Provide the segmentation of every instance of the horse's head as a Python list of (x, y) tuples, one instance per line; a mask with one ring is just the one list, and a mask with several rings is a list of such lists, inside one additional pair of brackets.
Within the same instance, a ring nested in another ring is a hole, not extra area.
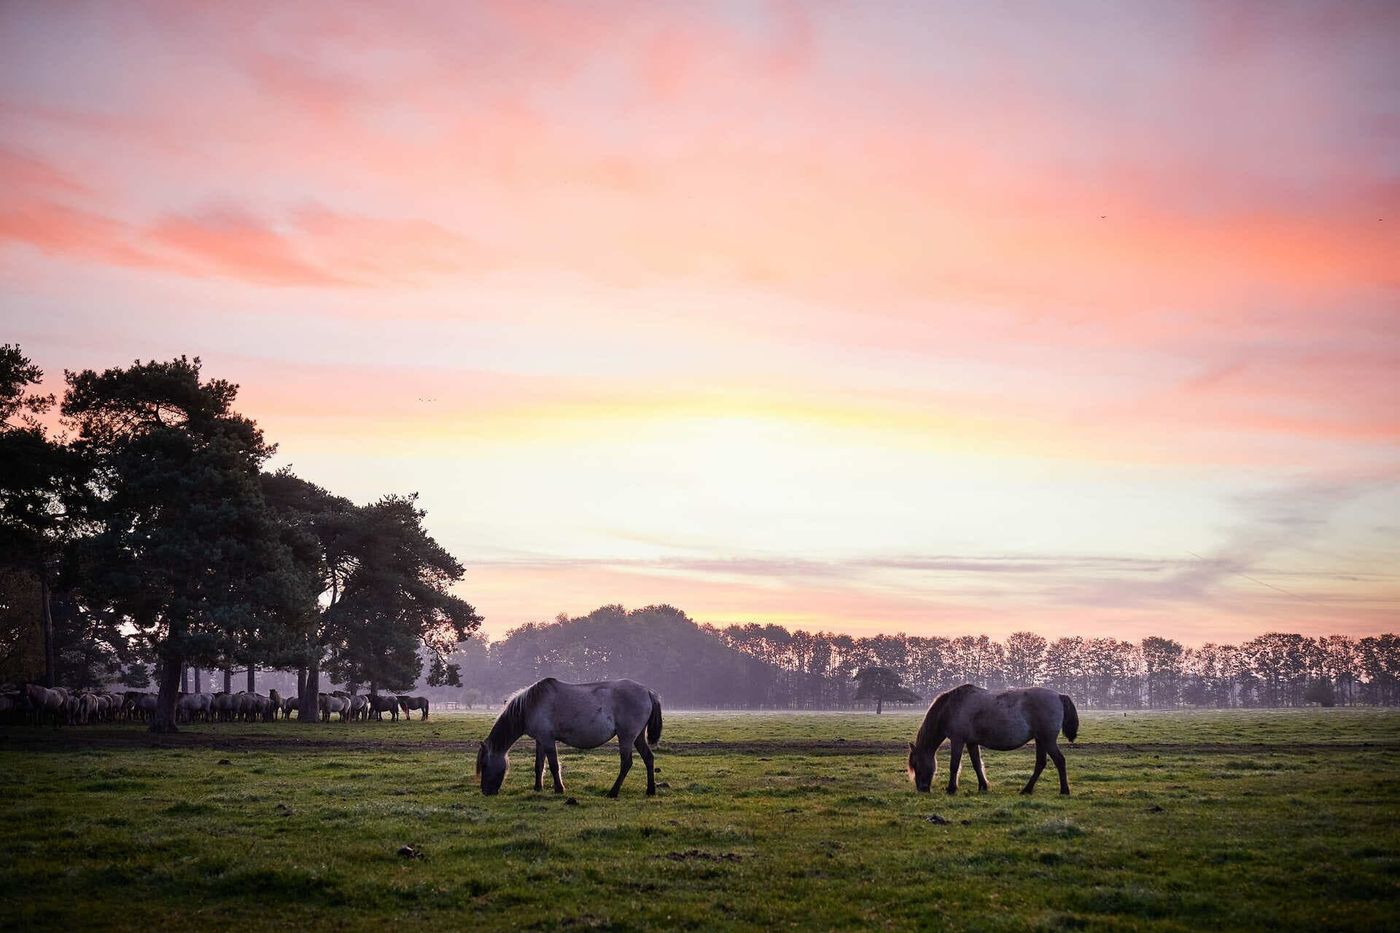
[(476, 774), (480, 777), (482, 794), (490, 796), (498, 793), (508, 770), (509, 764), (508, 752), (497, 752), (489, 749), (487, 743), (483, 742), (479, 748), (476, 763)]
[(908, 772), (915, 785), (917, 792), (929, 792), (936, 770), (935, 745), (925, 749), (921, 749), (914, 743), (909, 743)]

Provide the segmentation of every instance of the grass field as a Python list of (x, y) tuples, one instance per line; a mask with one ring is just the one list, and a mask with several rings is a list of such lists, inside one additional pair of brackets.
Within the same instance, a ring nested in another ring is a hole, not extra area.
[(1085, 714), (1079, 746), (1067, 749), (1073, 797), (1059, 798), (1050, 768), (1033, 798), (1017, 795), (1033, 763), (1030, 751), (985, 754), (992, 792), (980, 795), (967, 763), (960, 795), (916, 795), (903, 772), (903, 748), (919, 722), (914, 714), (668, 714), (658, 754), (660, 796), (647, 800), (639, 760), (617, 801), (601, 797), (617, 771), (615, 749), (562, 755), (568, 798), (530, 791), (531, 744), (520, 744), (501, 796), (483, 799), (472, 778), (472, 742), (487, 730), (485, 713), (402, 723), (211, 725), (159, 740), (130, 725), (45, 730), (5, 726), (0, 734), (0, 926), (17, 929), (269, 929), (736, 928), (1199, 929), (1204, 928), (1395, 929), (1400, 894), (1400, 712), (1330, 711)]

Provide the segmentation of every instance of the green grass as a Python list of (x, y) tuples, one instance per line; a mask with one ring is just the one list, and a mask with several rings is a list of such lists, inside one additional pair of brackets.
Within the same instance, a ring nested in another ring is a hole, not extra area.
[[(476, 791), (468, 742), (483, 735), (490, 718), (482, 713), (407, 723), (199, 725), (164, 743), (126, 725), (53, 730), (5, 727), (0, 745), (0, 926), (18, 929), (287, 928), (382, 929), (859, 927), (1005, 929), (1393, 928), (1400, 885), (1400, 712), (1331, 711), (1086, 714), (1080, 745), (1067, 751), (1074, 796), (1059, 798), (1051, 769), (1033, 798), (1018, 796), (1033, 759), (1028, 751), (985, 754), (992, 792), (979, 796), (967, 762), (960, 795), (915, 795), (904, 773), (902, 749), (919, 722), (915, 714), (669, 714), (658, 754), (660, 797), (646, 800), (640, 760), (616, 802), (601, 797), (617, 771), (615, 750), (562, 755), (572, 805), (529, 789), (532, 746), (522, 742), (502, 795), (487, 799)], [(422, 852), (412, 860), (397, 854), (407, 844)]]

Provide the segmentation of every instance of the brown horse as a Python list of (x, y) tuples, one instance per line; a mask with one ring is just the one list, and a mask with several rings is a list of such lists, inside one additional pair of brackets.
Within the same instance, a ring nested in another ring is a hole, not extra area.
[(1072, 744), (1077, 737), (1079, 722), (1077, 711), (1070, 697), (1039, 687), (991, 692), (968, 683), (939, 695), (931, 705), (913, 743), (909, 745), (908, 769), (918, 791), (928, 792), (937, 769), (935, 753), (945, 737), (950, 739), (951, 755), (947, 793), (957, 792), (962, 751), (966, 744), (982, 792), (988, 789), (979, 747), (1011, 751), (1034, 739), (1036, 746), (1036, 768), (1021, 793), (1031, 794), (1049, 756), (1059, 772), (1061, 794), (1070, 794), (1064, 759), (1056, 740), (1061, 730)]
[(397, 700), (406, 720), (411, 719), (410, 713), (414, 710), (421, 710), (421, 720), (427, 720), (429, 711), (429, 701), (426, 697), (416, 696), (397, 695)]

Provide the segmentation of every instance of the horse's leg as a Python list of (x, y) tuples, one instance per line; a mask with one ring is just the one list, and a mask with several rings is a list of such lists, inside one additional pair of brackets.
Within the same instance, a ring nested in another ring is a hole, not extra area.
[(534, 785), (534, 790), (538, 792), (543, 790), (543, 785), (542, 781), (545, 764), (545, 753), (542, 745), (537, 739), (535, 746)]
[(553, 780), (553, 784), (555, 793), (560, 793), (564, 792), (565, 787), (561, 779), (556, 746), (552, 742), (545, 747), (545, 752), (547, 760)]
[(947, 788), (947, 793), (951, 795), (956, 793), (958, 789), (958, 781), (962, 752), (963, 754), (964, 743), (963, 739), (951, 739), (950, 744), (950, 753), (949, 776)]
[(985, 774), (978, 744), (974, 743), (968, 743), (968, 752), (972, 762), (978, 781), (979, 787), (979, 791), (984, 792), (988, 790), (989, 786)]
[(1045, 766), (1047, 758), (1046, 751), (1043, 745), (1037, 740), (1036, 747), (1036, 764), (1032, 776), (1021, 792), (1027, 795), (1032, 794), (1036, 783)]
[(1060, 780), (1060, 793), (1063, 795), (1070, 795), (1070, 789), (1067, 779), (1066, 766), (1064, 755), (1053, 740), (1049, 749), (1049, 754), (1054, 762), (1058, 772)]
[(618, 797), (621, 786), (632, 764), (632, 747), (629, 743), (619, 740), (620, 764), (620, 772), (614, 784), (606, 796), (612, 798)]
[(640, 755), (645, 765), (647, 774), (647, 796), (653, 796), (657, 793), (654, 775), (654, 756), (643, 732), (635, 739), (634, 746)]

